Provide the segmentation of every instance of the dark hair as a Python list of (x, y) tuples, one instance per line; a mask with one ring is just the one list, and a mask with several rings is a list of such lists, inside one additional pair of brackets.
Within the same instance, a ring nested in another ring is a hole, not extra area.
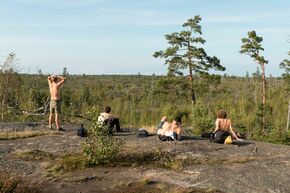
[(58, 76), (54, 75), (52, 76), (51, 77), (51, 81), (55, 82), (56, 84), (58, 79), (57, 77)]
[(108, 113), (110, 113), (111, 109), (110, 106), (106, 106), (105, 108), (105, 112)]
[(181, 124), (181, 117), (178, 116), (174, 118), (174, 122), (175, 121), (180, 124)]
[(217, 113), (217, 118), (226, 119), (227, 117), (227, 112), (224, 110), (219, 110)]

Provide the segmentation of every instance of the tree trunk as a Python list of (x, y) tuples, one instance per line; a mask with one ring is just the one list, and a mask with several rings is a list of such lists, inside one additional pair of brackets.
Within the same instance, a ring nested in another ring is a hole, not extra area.
[(129, 106), (129, 126), (131, 129), (131, 101), (130, 90), (128, 94), (129, 104), (128, 102)]
[[(192, 63), (192, 59), (189, 55), (188, 59), (189, 65), (189, 75), (190, 83), (191, 99), (192, 105), (193, 107), (196, 103), (195, 92), (193, 86), (193, 74)], [(188, 45), (188, 50), (190, 50), (190, 42)]]
[[(189, 66), (189, 75), (190, 83), (191, 99), (192, 105), (193, 107), (196, 103), (195, 92), (193, 86), (193, 75), (192, 62), (193, 64), (192, 59), (192, 58), (189, 54), (188, 58)], [(190, 42), (189, 42), (187, 47), (188, 51), (190, 50), (190, 46), (191, 46)]]
[(5, 94), (2, 99), (1, 106), (1, 122), (4, 122), (4, 116), (5, 108), (4, 110), (5, 102)]
[(262, 127), (264, 135), (266, 131), (265, 132), (266, 119), (265, 115), (266, 105), (266, 83), (265, 68), (265, 64), (261, 63), (260, 66), (261, 64), (262, 74), (262, 107), (263, 105), (262, 114), (262, 120), (263, 125)]
[(6, 103), (6, 99), (8, 86), (9, 78), (7, 74), (3, 74), (3, 88), (2, 93), (3, 91), (1, 105), (2, 106), (1, 111), (1, 121), (4, 122), (4, 117), (6, 104), (4, 103)]
[(192, 68), (190, 65), (189, 70), (189, 75), (190, 83), (191, 99), (192, 105), (195, 105), (196, 103), (195, 92), (193, 86), (193, 77)]
[(290, 131), (289, 130), (290, 118), (290, 99), (289, 97), (288, 104), (288, 114), (287, 121), (286, 132)]
[(263, 64), (261, 64), (262, 72), (262, 99), (263, 97), (262, 102), (264, 109), (266, 106), (266, 82), (265, 69), (265, 65)]

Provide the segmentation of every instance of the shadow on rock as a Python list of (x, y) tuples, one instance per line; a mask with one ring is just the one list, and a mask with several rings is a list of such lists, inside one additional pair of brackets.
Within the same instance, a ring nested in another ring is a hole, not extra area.
[(244, 146), (252, 144), (256, 144), (255, 143), (248, 141), (233, 141), (232, 145), (233, 143), (233, 145)]

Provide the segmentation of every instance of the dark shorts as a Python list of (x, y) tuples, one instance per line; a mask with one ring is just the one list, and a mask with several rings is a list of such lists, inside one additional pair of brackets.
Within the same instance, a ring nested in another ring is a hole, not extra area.
[(109, 133), (111, 133), (112, 135), (114, 127), (116, 127), (116, 131), (118, 132), (121, 131), (119, 120), (118, 118), (111, 118), (113, 119), (108, 119), (104, 121), (104, 124), (109, 126)]
[(158, 135), (158, 138), (162, 141), (173, 141), (175, 140), (171, 138), (171, 137), (163, 135)]
[(61, 101), (59, 100), (51, 100), (50, 103), (50, 113), (61, 114)]
[(211, 140), (216, 143), (218, 143), (223, 144), (228, 136), (230, 136), (230, 133), (228, 131), (218, 130), (217, 131), (213, 133), (210, 139)]

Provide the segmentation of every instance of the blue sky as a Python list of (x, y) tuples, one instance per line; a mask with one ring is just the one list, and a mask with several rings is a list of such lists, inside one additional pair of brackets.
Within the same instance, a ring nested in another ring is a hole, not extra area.
[(290, 49), (290, 1), (286, 0), (118, 0), (0, 0), (0, 64), (10, 52), (15, 52), (18, 59), (18, 66), (22, 73), (36, 73), (39, 68), (45, 73), (51, 73), (58, 74), (62, 72), (63, 67), (67, 67), (70, 74), (138, 74), (166, 74), (167, 68), (161, 59), (152, 58), (154, 51), (165, 49), (167, 45), (163, 35), (182, 30), (182, 25), (187, 19), (199, 14), (202, 18), (202, 24), (203, 38), (207, 41), (204, 47), (210, 55), (216, 55), (227, 69), (225, 73), (232, 75), (244, 76), (248, 70), (250, 74), (256, 71), (257, 66), (249, 56), (239, 54), (241, 43), (241, 38), (247, 36), (247, 32), (255, 29), (258, 35), (263, 37), (264, 56), (270, 61), (266, 68), (267, 75), (280, 76), (282, 72), (279, 68), (279, 62), (288, 57), (287, 53)]

